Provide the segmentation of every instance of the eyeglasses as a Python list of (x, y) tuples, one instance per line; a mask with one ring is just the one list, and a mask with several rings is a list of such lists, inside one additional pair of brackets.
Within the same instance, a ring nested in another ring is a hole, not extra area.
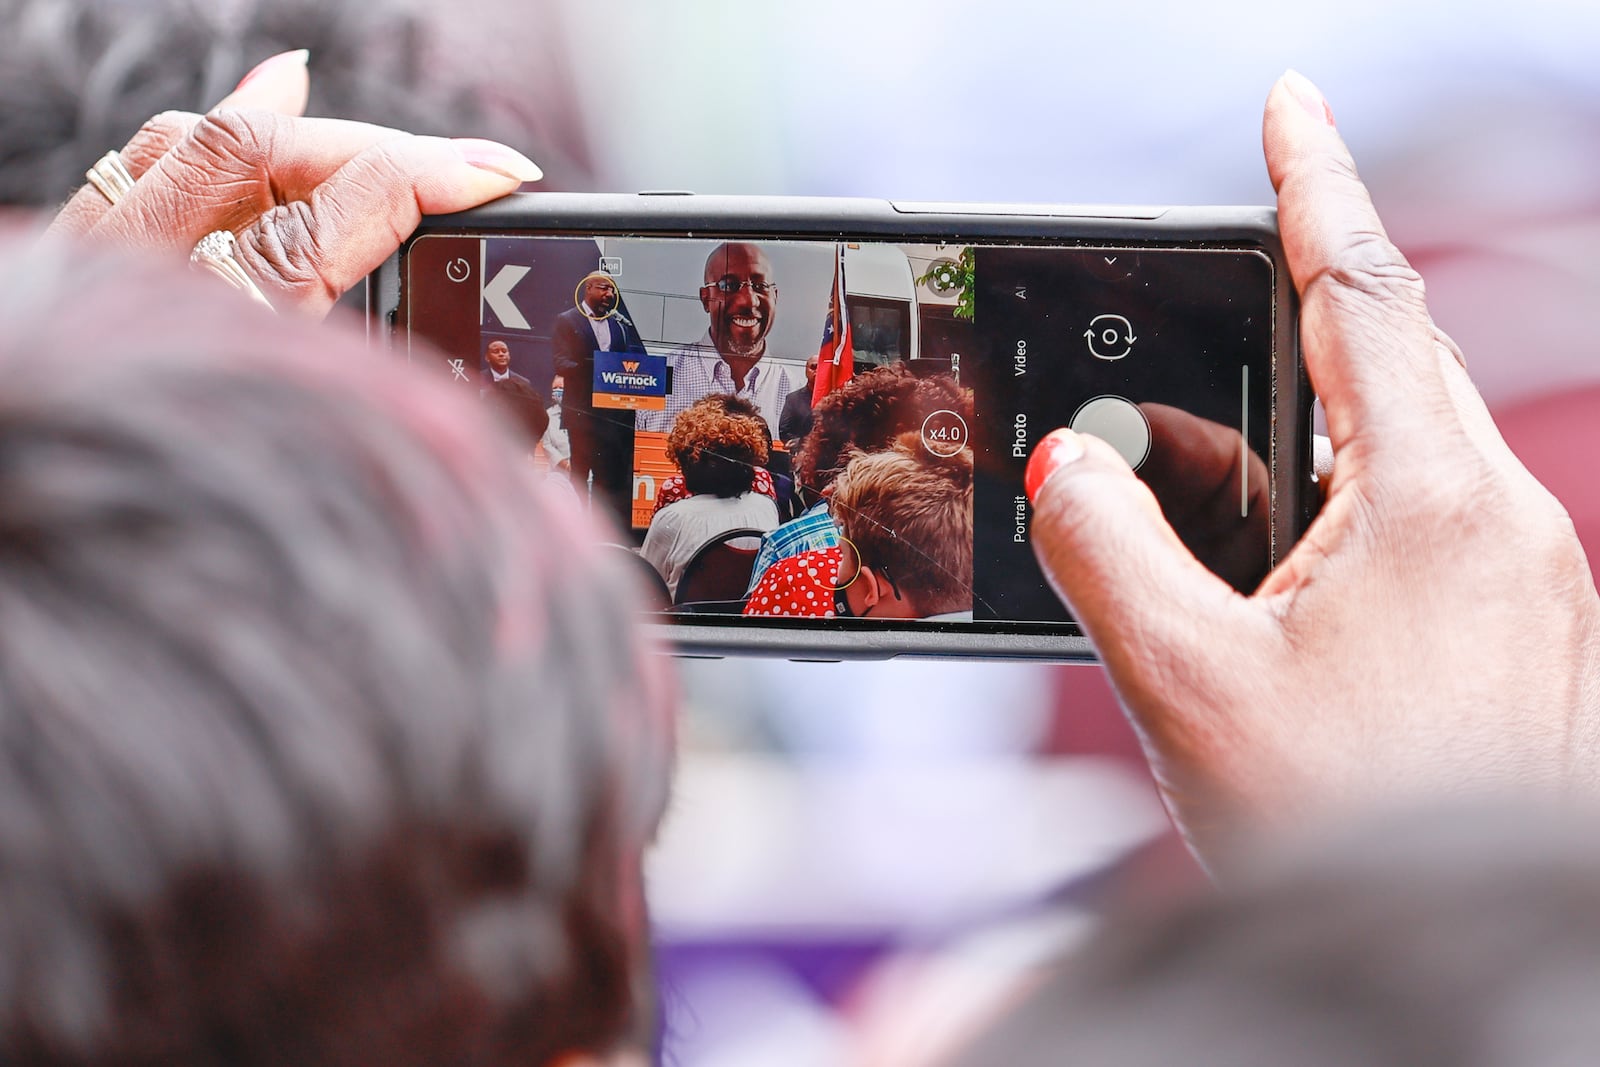
[(776, 283), (752, 280), (741, 280), (729, 275), (707, 284), (702, 288), (714, 288), (723, 294), (730, 295), (734, 294), (745, 288), (749, 288), (752, 293), (759, 296), (764, 296), (776, 293), (778, 287)]
[[(859, 554), (850, 547), (844, 547), (843, 555), (855, 559), (855, 574), (847, 581), (840, 581), (833, 591), (835, 612), (836, 617), (845, 618), (856, 617), (846, 597), (846, 589), (860, 578), (861, 574), (868, 566), (861, 561)], [(883, 565), (873, 564), (872, 568), (890, 588), (897, 602), (903, 598), (888, 568)], [(839, 574), (843, 575), (845, 560), (841, 557)]]

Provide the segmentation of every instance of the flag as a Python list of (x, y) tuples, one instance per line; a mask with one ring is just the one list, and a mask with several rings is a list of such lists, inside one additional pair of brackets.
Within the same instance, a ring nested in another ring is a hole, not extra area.
[(844, 246), (840, 243), (837, 247), (834, 283), (829, 312), (822, 340), (812, 398), (813, 406), (831, 391), (837, 388), (853, 376), (854, 354), (845, 295)]

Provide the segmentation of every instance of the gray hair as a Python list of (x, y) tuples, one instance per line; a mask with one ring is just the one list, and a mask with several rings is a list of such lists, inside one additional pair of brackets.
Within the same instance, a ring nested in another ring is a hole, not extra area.
[(520, 74), (522, 84), (494, 83), (470, 53), (439, 44), (439, 11), (411, 0), (231, 0), (0, 0), (0, 205), (54, 207), (83, 182), (85, 170), (107, 151), (121, 146), (152, 116), (167, 110), (205, 111), (226, 95), (255, 64), (278, 52), (299, 48), (311, 50), (312, 93), (307, 114), (359, 120), (422, 134), (487, 137), (508, 142), (538, 161), (546, 173), (545, 188), (585, 188), (592, 184), (592, 165), (569, 74), (555, 46), (556, 13), (519, 10), (508, 30), (525, 45), (525, 61), (535, 72)]
[(0, 773), (0, 1061), (405, 1063), (449, 1060), (448, 1039), (475, 1042), (496, 1064), (647, 1039), (650, 1024), (638, 857), (664, 806), (671, 747), (670, 686), (634, 624), (633, 576), (608, 565), (585, 515), (558, 494), (537, 495), (521, 453), (472, 392), (455, 393), (332, 328), (253, 313), (214, 285), (118, 260), (57, 253), (0, 256)]
[(1532, 1067), (1593, 1062), (1600, 1038), (1600, 857), (1595, 814), (1485, 804), (1406, 816), (1327, 834), (1303, 827), (1300, 842), (1244, 868), (1219, 892), (1139, 916), (1123, 915), (1045, 981), (993, 1031), (956, 1060), (956, 1066), (1002, 1063), (1024, 1067), (1062, 1063), (1236, 1067), (1366, 1065), (1373, 1067)]

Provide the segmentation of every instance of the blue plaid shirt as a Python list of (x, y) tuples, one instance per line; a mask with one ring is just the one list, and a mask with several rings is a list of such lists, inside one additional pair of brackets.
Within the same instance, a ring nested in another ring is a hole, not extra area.
[(746, 595), (753, 591), (768, 568), (781, 560), (807, 552), (835, 547), (840, 544), (840, 536), (829, 512), (827, 501), (821, 501), (795, 519), (766, 534), (763, 538)]

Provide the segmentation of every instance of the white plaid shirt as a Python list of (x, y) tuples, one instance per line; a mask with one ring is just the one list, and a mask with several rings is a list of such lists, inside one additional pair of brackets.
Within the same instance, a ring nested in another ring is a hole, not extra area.
[(742, 389), (736, 389), (731, 372), (712, 343), (708, 332), (698, 343), (682, 347), (668, 354), (668, 364), (673, 370), (673, 385), (663, 411), (641, 411), (637, 413), (636, 428), (645, 431), (670, 432), (677, 416), (697, 400), (714, 393), (727, 393), (752, 402), (762, 413), (774, 438), (778, 438), (780, 417), (785, 398), (794, 388), (789, 368), (772, 362), (765, 356), (752, 367)]

